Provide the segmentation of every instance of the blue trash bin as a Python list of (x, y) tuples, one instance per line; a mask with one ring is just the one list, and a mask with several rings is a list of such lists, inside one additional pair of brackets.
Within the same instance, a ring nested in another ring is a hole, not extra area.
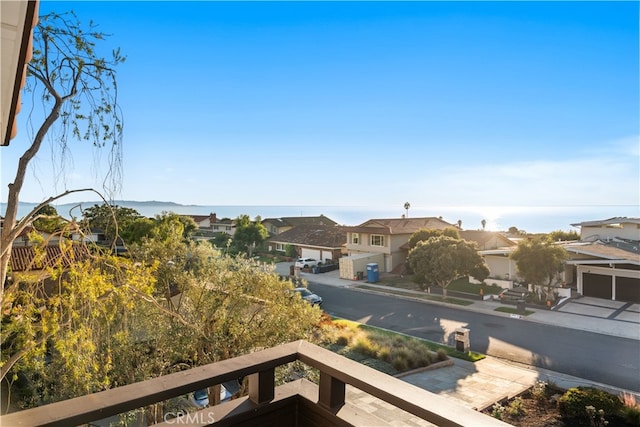
[(379, 277), (379, 271), (378, 264), (376, 263), (368, 263), (366, 267), (367, 267), (367, 281), (370, 283), (375, 283), (378, 281)]

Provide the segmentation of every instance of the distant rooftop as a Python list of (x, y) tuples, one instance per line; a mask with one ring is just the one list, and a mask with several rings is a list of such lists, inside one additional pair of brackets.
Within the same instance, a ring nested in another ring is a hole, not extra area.
[(570, 224), (573, 226), (576, 227), (584, 227), (603, 226), (607, 225), (628, 224), (640, 224), (640, 218), (617, 217), (613, 217), (608, 219), (602, 220), (585, 221), (583, 222)]

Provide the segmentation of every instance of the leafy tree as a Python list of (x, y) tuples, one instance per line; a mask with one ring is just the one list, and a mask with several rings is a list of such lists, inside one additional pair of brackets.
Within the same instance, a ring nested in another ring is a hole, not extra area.
[(486, 223), (487, 223), (485, 219), (483, 219), (481, 220), (482, 230), (484, 231), (486, 227)]
[(127, 228), (121, 231), (120, 234), (122, 238), (127, 244), (131, 244), (140, 243), (144, 237), (149, 237), (156, 222), (153, 219), (140, 217), (135, 219), (129, 224)]
[(228, 234), (224, 232), (220, 232), (215, 235), (214, 238), (210, 239), (209, 242), (216, 248), (220, 249), (224, 249), (226, 250), (228, 248), (232, 241), (232, 237)]
[(8, 185), (7, 205), (1, 237), (0, 272), (0, 300), (4, 289), (12, 244), (15, 239), (35, 216), (35, 212), (44, 206), (70, 193), (83, 190), (68, 190), (61, 194), (50, 197), (18, 222), (17, 217), (19, 198), (29, 164), (39, 151), (45, 138), (57, 123), (57, 131), (52, 141), (58, 145), (63, 157), (69, 151), (68, 142), (72, 139), (87, 140), (97, 147), (110, 146), (112, 166), (106, 183), (117, 185), (119, 177), (118, 168), (121, 156), (122, 119), (117, 103), (116, 66), (125, 60), (117, 48), (108, 59), (100, 56), (95, 44), (108, 36), (95, 30), (93, 23), (87, 28), (83, 28), (72, 13), (61, 15), (53, 13), (39, 18), (33, 34), (33, 58), (27, 65), (27, 82), (25, 90), (33, 92), (33, 97), (41, 100), (38, 105), (42, 106), (44, 121), (37, 129), (31, 143), (19, 160), (14, 181)]
[(561, 246), (557, 245), (545, 238), (536, 238), (528, 240), (524, 240), (520, 242), (514, 251), (510, 256), (516, 263), (519, 273), (526, 282), (530, 283), (543, 290), (548, 301), (555, 299), (553, 295), (553, 288), (560, 280), (559, 275), (564, 269), (564, 263), (569, 257), (567, 251)]
[(481, 281), (488, 277), (489, 271), (484, 261), (477, 251), (477, 244), (446, 236), (430, 237), (428, 240), (419, 242), (409, 253), (408, 262), (414, 273), (413, 280), (420, 285), (423, 290), (431, 283), (435, 283), (443, 289), (443, 297), (446, 298), (448, 285), (457, 278), (471, 275)]
[(156, 216), (154, 225), (151, 231), (151, 235), (163, 241), (170, 240), (174, 238), (178, 240), (187, 240), (198, 227), (194, 220), (190, 217), (180, 215), (170, 212), (163, 212)]
[(577, 232), (573, 230), (569, 231), (556, 230), (548, 234), (549, 239), (554, 242), (559, 241), (572, 241), (579, 240), (580, 236)]
[(98, 253), (91, 254), (76, 242), (67, 240), (60, 245), (65, 256), (79, 258), (67, 265), (62, 257), (47, 269), (48, 279), (44, 281), (28, 272), (22, 275), (14, 274), (15, 278), (6, 291), (3, 303), (1, 339), (2, 345), (0, 377), (11, 383), (21, 376), (28, 379), (25, 383), (33, 388), (21, 391), (27, 398), (22, 404), (28, 406), (37, 405), (102, 390), (110, 386), (111, 370), (118, 368), (113, 366), (111, 358), (112, 349), (118, 345), (117, 336), (124, 337), (127, 331), (122, 329), (128, 314), (135, 311), (137, 305), (143, 301), (139, 296), (152, 294), (154, 280), (149, 267), (135, 264), (124, 258)]
[(59, 216), (57, 211), (52, 205), (46, 205), (35, 212), (35, 218), (33, 222), (33, 225), (36, 230), (53, 234), (60, 232), (64, 228), (66, 221)]
[(252, 256), (254, 248), (266, 240), (269, 234), (267, 230), (261, 222), (260, 218), (258, 216), (255, 221), (251, 221), (248, 215), (239, 215), (235, 221), (235, 230), (233, 238), (233, 245), (237, 251), (246, 253), (250, 256)]
[(408, 243), (411, 250), (416, 246), (418, 242), (428, 240), (429, 238), (441, 236), (447, 236), (456, 239), (460, 239), (459, 231), (455, 228), (451, 227), (448, 227), (444, 229), (422, 229), (417, 231), (410, 236)]
[(509, 235), (514, 236), (526, 236), (527, 234), (527, 232), (525, 230), (521, 230), (514, 226), (510, 226), (508, 230)]
[(295, 245), (291, 245), (287, 244), (285, 247), (285, 255), (288, 257), (294, 258), (298, 256), (298, 253), (296, 248)]
[(103, 231), (107, 240), (113, 242), (125, 230), (137, 220), (143, 217), (134, 209), (105, 203), (100, 205), (96, 204), (84, 210), (83, 211), (83, 223), (88, 228), (95, 228)]

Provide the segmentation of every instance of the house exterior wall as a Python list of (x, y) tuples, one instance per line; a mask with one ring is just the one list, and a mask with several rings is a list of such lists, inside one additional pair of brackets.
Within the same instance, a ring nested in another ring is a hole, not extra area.
[(232, 236), (234, 235), (235, 230), (231, 224), (214, 223), (211, 227), (210, 227), (213, 232), (222, 232)]
[[(353, 232), (347, 232), (347, 239), (346, 250), (349, 255), (366, 254), (378, 254), (382, 255), (381, 260), (378, 262), (380, 271), (387, 272), (392, 271), (397, 264), (394, 259), (394, 253), (392, 253), (392, 248), (398, 248), (401, 244), (398, 243), (398, 237), (383, 233), (383, 229), (382, 228), (380, 234), (384, 239), (384, 246), (379, 246), (371, 245), (371, 236), (379, 233), (358, 233), (359, 237), (359, 243), (357, 244), (352, 243)], [(396, 252), (396, 259), (400, 258)], [(404, 243), (408, 240), (408, 237), (405, 238)]]
[(507, 256), (501, 255), (484, 255), (483, 257), (489, 269), (491, 278), (501, 278), (518, 281), (522, 279), (521, 278), (518, 273), (517, 267), (515, 262)]
[(623, 223), (618, 226), (608, 226), (604, 225), (598, 226), (581, 226), (581, 240), (590, 240), (597, 238), (604, 240), (615, 238), (618, 238), (634, 240), (640, 240), (640, 225), (633, 223)]

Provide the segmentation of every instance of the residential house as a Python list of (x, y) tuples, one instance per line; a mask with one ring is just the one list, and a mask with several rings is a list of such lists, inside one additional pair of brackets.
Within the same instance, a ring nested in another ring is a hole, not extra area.
[(360, 257), (364, 254), (383, 254), (384, 258), (383, 265), (379, 265), (379, 272), (391, 272), (405, 264), (408, 253), (407, 243), (412, 234), (421, 229), (443, 229), (455, 226), (439, 218), (433, 217), (418, 218), (371, 219), (357, 226), (351, 227), (346, 227), (347, 235), (346, 249), (348, 256), (356, 256)]
[(302, 224), (269, 238), (267, 242), (269, 250), (275, 250), (284, 254), (288, 245), (295, 247), (299, 257), (312, 258), (325, 262), (330, 261), (335, 261), (345, 253), (345, 247), (347, 236), (346, 227), (335, 225), (324, 225)]
[(506, 289), (512, 288), (515, 282), (519, 282), (523, 280), (519, 273), (515, 261), (510, 258), (511, 253), (515, 250), (517, 246), (508, 246), (491, 249), (480, 250), (479, 253), (484, 260), (489, 270), (489, 278), (486, 282), (500, 286)]
[(520, 280), (515, 263), (515, 262), (508, 257), (518, 244), (513, 240), (501, 233), (481, 230), (459, 230), (460, 237), (468, 241), (476, 243), (480, 253), (489, 269), (491, 278), (488, 282), (502, 287), (506, 289), (512, 288), (514, 281)]
[[(640, 303), (640, 218), (621, 218), (617, 217), (599, 221), (588, 221), (571, 225), (580, 228), (580, 241), (555, 243), (563, 246), (569, 254), (569, 259), (565, 264), (565, 268), (561, 279), (565, 287), (573, 289), (583, 296), (630, 302)], [(512, 280), (520, 280), (515, 263), (509, 256), (516, 247), (510, 247), (482, 250), (480, 252), (490, 269), (492, 278), (502, 278)]]
[(106, 244), (107, 239), (104, 230), (95, 227), (91, 227), (86, 234), (82, 234), (78, 232), (74, 232), (72, 235), (72, 239), (75, 241), (81, 241), (85, 243)]
[(271, 236), (283, 233), (295, 227), (304, 225), (334, 226), (338, 225), (335, 221), (321, 214), (320, 216), (306, 216), (292, 217), (270, 218), (262, 220), (262, 224), (267, 230)]
[(640, 218), (616, 217), (599, 221), (590, 221), (573, 224), (571, 226), (580, 227), (580, 234), (581, 238), (579, 242), (570, 242), (563, 245), (570, 255), (565, 274), (565, 280), (573, 285), (581, 295), (587, 296), (636, 303), (640, 303)]
[(193, 239), (203, 240), (207, 240), (212, 238), (221, 233), (225, 233), (232, 237), (235, 232), (235, 224), (233, 220), (226, 218), (221, 219), (217, 217), (216, 213), (211, 213), (208, 215), (184, 215), (190, 217), (195, 221), (198, 226), (198, 230), (193, 235)]
[(580, 241), (595, 241), (597, 240), (604, 241), (616, 238), (634, 241), (640, 241), (640, 218), (615, 217), (603, 220), (588, 221), (571, 224), (574, 227), (580, 227)]

